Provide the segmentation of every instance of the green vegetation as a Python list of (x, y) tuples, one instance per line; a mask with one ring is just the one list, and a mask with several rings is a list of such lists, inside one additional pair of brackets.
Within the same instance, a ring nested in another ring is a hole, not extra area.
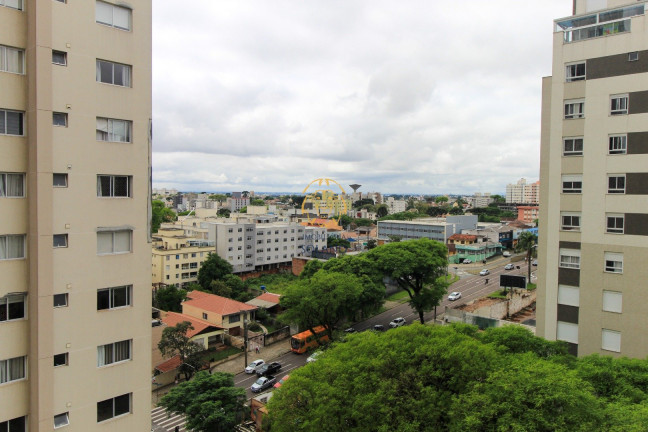
[(645, 431), (648, 423), (648, 360), (592, 356), (576, 358), (566, 354), (566, 345), (536, 337), (523, 327), (512, 325), (479, 332), (476, 327), (463, 324), (448, 326), (425, 326), (414, 324), (383, 333), (369, 332), (347, 335), (346, 341), (330, 348), (315, 362), (292, 372), (290, 380), (275, 393), (268, 406), (271, 432), (345, 431), (354, 432), (422, 431), (616, 431)]
[(538, 236), (529, 231), (523, 231), (518, 237), (518, 241), (515, 250), (517, 252), (525, 252), (526, 256), (526, 261), (528, 264), (528, 269), (527, 281), (531, 281), (531, 261), (532, 257), (536, 255), (537, 251), (536, 245), (537, 247)]
[(153, 306), (164, 311), (181, 312), (181, 302), (185, 300), (187, 292), (186, 290), (178, 288), (174, 285), (170, 285), (165, 287), (159, 288), (156, 290), (153, 298)]
[(205, 291), (211, 291), (210, 288), (211, 282), (215, 280), (222, 280), (227, 275), (231, 274), (233, 269), (230, 263), (221, 258), (215, 253), (210, 253), (200, 268), (198, 274), (198, 283), (202, 286)]
[(159, 230), (161, 223), (166, 222), (172, 222), (177, 220), (177, 214), (172, 210), (166, 207), (163, 201), (153, 200), (152, 203), (152, 212), (151, 229), (151, 233), (155, 233)]
[(187, 419), (187, 430), (206, 432), (228, 432), (234, 430), (235, 426), (242, 420), (244, 413), (244, 404), (246, 400), (246, 392), (244, 388), (234, 387), (233, 375), (225, 373), (217, 372), (211, 375), (207, 372), (199, 372), (193, 380), (185, 382), (171, 389), (162, 399), (159, 404), (171, 412), (185, 415)]
[(163, 356), (170, 358), (179, 355), (183, 362), (178, 368), (178, 372), (183, 374), (186, 380), (190, 380), (194, 373), (199, 370), (204, 364), (200, 354), (204, 350), (203, 346), (191, 341), (187, 334), (188, 330), (193, 330), (191, 323), (187, 321), (183, 321), (175, 326), (164, 328), (162, 334), (160, 342), (158, 344), (158, 348)]
[(497, 299), (504, 299), (508, 298), (506, 290), (497, 290), (487, 296), (488, 298)]
[(199, 355), (201, 360), (204, 365), (210, 362), (216, 362), (227, 358), (234, 355), (242, 353), (242, 350), (231, 346), (229, 346), (224, 349), (216, 351), (217, 350), (210, 350), (202, 351)]
[(536, 289), (537, 287), (538, 286), (534, 283), (529, 282), (528, 284), (527, 282), (527, 290), (532, 291)]
[(340, 246), (345, 248), (349, 248), (350, 244), (349, 240), (331, 236), (327, 236), (327, 247), (333, 247)]
[(428, 214), (421, 214), (416, 212), (406, 211), (402, 212), (396, 213), (379, 218), (378, 221), (399, 220), (412, 220), (412, 219), (428, 217)]
[(404, 302), (408, 300), (409, 300), (409, 294), (404, 290), (396, 292), (388, 297), (387, 298), (388, 301)]
[(249, 278), (244, 281), (245, 286), (251, 291), (255, 292), (257, 295), (261, 294), (260, 286), (264, 285), (267, 291), (276, 294), (283, 294), (288, 286), (295, 282), (298, 278), (298, 277), (288, 272), (284, 273), (268, 274), (255, 278)]

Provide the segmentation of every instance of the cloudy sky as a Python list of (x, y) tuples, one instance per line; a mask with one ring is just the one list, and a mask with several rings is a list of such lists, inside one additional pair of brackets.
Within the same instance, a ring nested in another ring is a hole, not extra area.
[(544, 0), (538, 3), (516, 0), (456, 0), (441, 2), (430, 0), (198, 0), (183, 9), (176, 0), (153, 1), (153, 108), (155, 135), (153, 154), (153, 187), (168, 187), (186, 191), (275, 191), (300, 192), (315, 178), (332, 178), (344, 186), (354, 183), (363, 185), (361, 190), (388, 193), (445, 193), (504, 192), (506, 184), (523, 177), (535, 182), (539, 175), (541, 77), (551, 74), (552, 20), (570, 15), (572, 0)]

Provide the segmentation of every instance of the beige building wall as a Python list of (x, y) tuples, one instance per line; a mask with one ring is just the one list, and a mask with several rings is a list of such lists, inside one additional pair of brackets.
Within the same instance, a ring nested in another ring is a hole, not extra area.
[[(538, 336), (569, 341), (572, 352), (582, 355), (594, 353), (617, 356), (646, 357), (648, 353), (648, 304), (643, 287), (648, 276), (647, 260), (648, 192), (648, 150), (642, 140), (648, 133), (648, 104), (644, 97), (648, 88), (648, 44), (645, 37), (648, 28), (645, 14), (637, 14), (624, 24), (629, 31), (617, 32), (567, 43), (561, 30), (554, 33), (553, 76), (543, 79), (540, 242), (539, 249)], [(596, 11), (626, 6), (643, 6), (644, 2), (616, 1), (579, 1), (574, 4), (576, 12), (596, 15)], [(563, 176), (582, 176), (582, 192), (564, 193)], [(581, 118), (565, 119), (565, 104), (584, 101), (584, 114)], [(585, 79), (568, 82), (567, 67), (577, 63), (585, 64)], [(611, 100), (616, 95), (628, 95), (628, 109), (626, 113), (613, 114)], [(624, 152), (610, 152), (610, 135), (623, 135), (628, 140)], [(608, 227), (608, 218), (614, 214), (623, 216), (624, 226), (613, 234)], [(609, 191), (609, 177), (624, 177), (624, 186), (619, 194)], [(582, 139), (582, 152), (574, 152), (567, 141), (573, 138)], [(568, 254), (580, 261), (576, 266), (565, 265)], [(621, 263), (620, 271), (612, 271), (609, 262)], [(636, 52), (638, 59), (629, 56)]]
[[(150, 426), (150, 280), (149, 266), (150, 147), (149, 134), (151, 115), (151, 0), (130, 0), (131, 30), (123, 30), (95, 22), (95, 0), (59, 2), (27, 0), (21, 11), (0, 5), (0, 44), (25, 50), (24, 74), (0, 72), (0, 108), (23, 112), (25, 128), (22, 136), (0, 134), (0, 172), (25, 173), (25, 193), (23, 198), (0, 198), (0, 235), (17, 234), (26, 236), (25, 258), (0, 261), (0, 299), (10, 293), (27, 293), (25, 319), (0, 322), (0, 360), (26, 356), (25, 379), (0, 384), (0, 422), (25, 416), (29, 432), (54, 430), (54, 416), (67, 413), (66, 431), (101, 431), (148, 430)], [(131, 87), (96, 82), (96, 59), (102, 59), (132, 66)], [(97, 141), (95, 131), (97, 117), (132, 121), (131, 142)], [(117, 228), (130, 231), (130, 249), (127, 253), (98, 255), (98, 231)], [(125, 198), (97, 197), (97, 175), (131, 176), (130, 196)], [(98, 289), (131, 285), (131, 300), (126, 307), (97, 310)], [(98, 346), (126, 340), (131, 340), (131, 359), (101, 367), (97, 364)], [(98, 402), (130, 394), (130, 412), (98, 423)], [(53, 188), (53, 173), (67, 174), (67, 187)], [(52, 64), (52, 50), (66, 52), (66, 65)], [(53, 111), (67, 114), (67, 126), (53, 126)], [(66, 247), (53, 248), (53, 235), (67, 235)], [(67, 295), (66, 305), (54, 308), (54, 295)], [(67, 364), (54, 367), (54, 355), (67, 354)]]

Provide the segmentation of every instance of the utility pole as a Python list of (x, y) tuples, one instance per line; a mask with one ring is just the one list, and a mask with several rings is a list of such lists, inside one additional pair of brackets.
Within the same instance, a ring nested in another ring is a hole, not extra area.
[(245, 363), (244, 367), (247, 367), (248, 363), (248, 331), (247, 322), (248, 324), (247, 315), (247, 311), (244, 311), (244, 341), (244, 359)]

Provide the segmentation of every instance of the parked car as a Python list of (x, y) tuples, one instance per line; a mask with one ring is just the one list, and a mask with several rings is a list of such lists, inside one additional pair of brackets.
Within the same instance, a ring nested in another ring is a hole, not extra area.
[(389, 327), (392, 328), (394, 328), (402, 326), (405, 324), (406, 324), (406, 320), (402, 317), (397, 317), (399, 318), (396, 318), (389, 323)]
[(485, 276), (490, 274), (490, 271), (488, 269), (484, 269), (479, 272), (480, 277), (481, 276)]
[(533, 266), (538, 266), (537, 260), (534, 260), (532, 263)]
[(279, 388), (280, 387), (289, 379), (290, 375), (285, 375), (285, 376), (281, 378), (278, 382), (275, 383), (273, 387), (275, 388)]
[(512, 270), (514, 269), (514, 265), (511, 263), (507, 264), (504, 268), (506, 270)]
[(257, 359), (249, 364), (245, 369), (245, 373), (251, 374), (255, 373), (257, 369), (261, 367), (264, 363), (265, 364), (264, 360), (260, 359)]
[(460, 292), (453, 292), (449, 294), (448, 299), (450, 301), (454, 301), (460, 299), (462, 295), (461, 294)]
[(251, 391), (257, 393), (262, 391), (273, 386), (276, 382), (276, 377), (272, 376), (264, 376), (259, 378), (258, 378), (256, 382), (250, 387)]
[(355, 333), (356, 331), (356, 329), (352, 327), (345, 329), (344, 332), (347, 333)]
[(385, 327), (382, 325), (374, 325), (373, 328), (374, 331), (385, 331)]
[(320, 355), (322, 351), (316, 351), (308, 357), (306, 361), (308, 363), (314, 362), (316, 361), (318, 356)]
[(509, 257), (511, 256), (511, 252), (507, 251), (504, 251), (503, 253), (503, 257)]
[(256, 371), (257, 376), (260, 376), (273, 375), (281, 369), (281, 364), (278, 362), (274, 362), (270, 363), (266, 363), (260, 366)]
[(470, 264), (473, 262), (469, 259), (465, 259), (461, 262), (464, 264)]

